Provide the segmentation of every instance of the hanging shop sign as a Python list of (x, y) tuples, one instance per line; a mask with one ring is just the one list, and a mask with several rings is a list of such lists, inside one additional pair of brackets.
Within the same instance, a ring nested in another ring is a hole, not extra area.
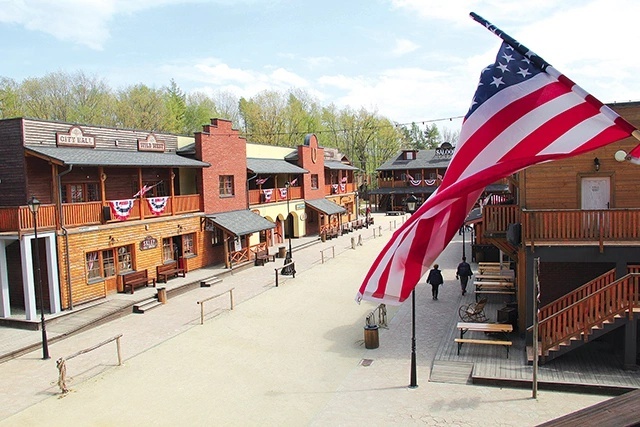
[(158, 246), (158, 242), (157, 239), (156, 239), (151, 236), (146, 236), (140, 243), (140, 250), (147, 250), (156, 248)]

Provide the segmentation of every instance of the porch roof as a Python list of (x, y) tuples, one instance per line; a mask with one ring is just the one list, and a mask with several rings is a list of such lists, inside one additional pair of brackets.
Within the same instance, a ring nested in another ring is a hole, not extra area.
[(322, 198), (323, 199), (305, 200), (305, 204), (309, 206), (315, 210), (328, 215), (337, 214), (346, 212), (346, 209), (339, 205), (329, 200)]
[(117, 150), (100, 150), (84, 148), (52, 147), (25, 146), (25, 152), (34, 156), (48, 160), (55, 164), (67, 166), (95, 166), (142, 167), (175, 167), (198, 168), (210, 167), (209, 163), (199, 161), (180, 156), (174, 153), (145, 152)]
[(275, 228), (275, 224), (259, 215), (249, 210), (239, 210), (235, 211), (211, 214), (207, 214), (205, 218), (226, 231), (238, 237), (269, 229)]
[(356, 171), (360, 169), (351, 165), (347, 164), (337, 161), (325, 161), (324, 165), (326, 169), (335, 170), (349, 170)]
[(264, 174), (304, 174), (309, 172), (305, 169), (301, 168), (284, 160), (278, 159), (247, 158), (247, 169), (253, 173)]

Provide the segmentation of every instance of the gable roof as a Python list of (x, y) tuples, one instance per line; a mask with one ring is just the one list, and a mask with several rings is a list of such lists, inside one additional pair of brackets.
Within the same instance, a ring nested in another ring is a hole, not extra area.
[(217, 226), (238, 237), (254, 233), (260, 231), (275, 228), (275, 224), (259, 215), (249, 210), (239, 210), (237, 211), (226, 212), (211, 214), (207, 214), (205, 217)]
[(291, 174), (303, 174), (309, 172), (305, 169), (301, 168), (284, 160), (276, 159), (248, 158), (247, 161), (247, 169), (253, 173), (268, 174), (288, 173)]

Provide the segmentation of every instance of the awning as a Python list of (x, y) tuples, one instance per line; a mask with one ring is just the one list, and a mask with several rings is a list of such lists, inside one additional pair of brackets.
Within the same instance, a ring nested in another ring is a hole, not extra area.
[(238, 237), (269, 229), (274, 229), (276, 224), (249, 210), (239, 210), (235, 211), (204, 215), (205, 218), (216, 226)]
[(252, 172), (258, 174), (301, 174), (308, 173), (308, 171), (284, 160), (275, 159), (247, 158), (247, 169)]
[(336, 161), (325, 161), (324, 166), (326, 169), (333, 170), (349, 170), (356, 171), (360, 170), (358, 168), (351, 165)]
[(142, 167), (146, 168), (157, 167), (169, 168), (174, 167), (197, 168), (210, 167), (209, 163), (183, 157), (173, 153), (146, 152), (115, 150), (100, 150), (85, 148), (51, 147), (25, 146), (25, 153), (50, 161), (55, 164), (66, 166), (72, 165), (77, 166), (85, 166)]
[(322, 198), (323, 199), (307, 200), (306, 199), (305, 204), (309, 206), (315, 210), (328, 215), (337, 214), (346, 212), (346, 209), (339, 205), (329, 200)]

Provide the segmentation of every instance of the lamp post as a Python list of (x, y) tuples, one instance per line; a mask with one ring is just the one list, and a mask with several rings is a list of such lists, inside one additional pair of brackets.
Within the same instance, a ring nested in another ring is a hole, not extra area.
[(414, 196), (416, 195), (411, 194), (406, 200), (407, 209), (411, 214), (415, 212), (418, 199)]
[(290, 222), (289, 218), (290, 214), (290, 183), (288, 180), (285, 185), (287, 192), (287, 228), (289, 232), (288, 235), (288, 245), (289, 247), (284, 260), (284, 266), (281, 271), (281, 274), (286, 275), (295, 275), (295, 269), (292, 263), (292, 246), (291, 242), (292, 226), (290, 230), (289, 228)]
[(33, 216), (34, 227), (35, 251), (35, 283), (36, 283), (39, 300), (41, 313), (42, 348), (43, 352), (43, 359), (45, 360), (50, 358), (48, 348), (48, 344), (45, 324), (44, 309), (44, 298), (41, 279), (41, 271), (38, 240), (37, 229), (37, 214), (41, 204), (39, 200), (32, 196), (32, 197), (27, 204)]

